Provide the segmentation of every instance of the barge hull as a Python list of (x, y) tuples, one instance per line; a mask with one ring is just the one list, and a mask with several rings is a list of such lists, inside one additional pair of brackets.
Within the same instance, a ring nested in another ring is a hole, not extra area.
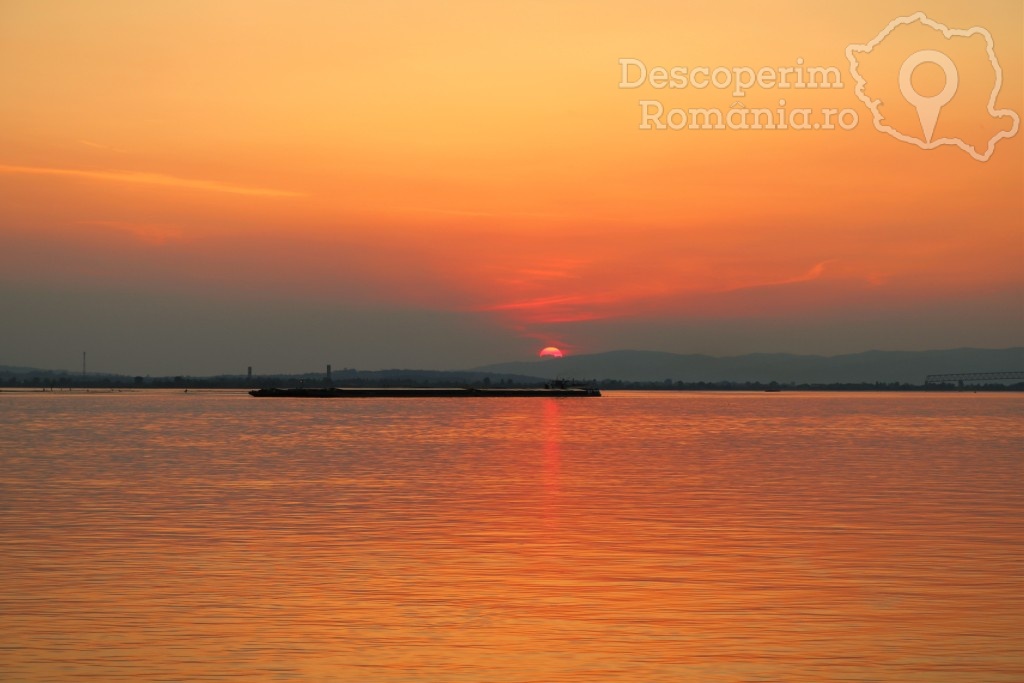
[(378, 398), (386, 397), (393, 398), (439, 398), (466, 397), (470, 398), (489, 397), (595, 397), (602, 396), (597, 388), (511, 389), (441, 388), (264, 388), (250, 391), (250, 395), (257, 397), (343, 398), (357, 398), (361, 397)]

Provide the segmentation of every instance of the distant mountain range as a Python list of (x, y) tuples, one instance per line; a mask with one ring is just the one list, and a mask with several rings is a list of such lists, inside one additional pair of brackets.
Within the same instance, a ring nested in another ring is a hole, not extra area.
[(663, 352), (626, 350), (553, 359), (495, 364), (473, 369), (477, 371), (540, 377), (550, 379), (559, 377), (600, 380), (709, 382), (770, 382), (807, 384), (892, 382), (922, 384), (928, 374), (1017, 371), (1024, 371), (1024, 347), (1003, 349), (979, 349), (969, 348), (927, 351), (876, 351), (834, 356), (779, 354), (754, 354), (726, 357), (703, 355), (686, 355)]

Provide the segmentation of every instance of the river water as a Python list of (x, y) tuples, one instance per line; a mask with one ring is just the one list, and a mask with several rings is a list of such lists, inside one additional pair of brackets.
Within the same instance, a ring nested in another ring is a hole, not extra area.
[(869, 681), (995, 683), (1024, 680), (1024, 396), (962, 393), (611, 393), (602, 398), (254, 399), (242, 393), (121, 392), (116, 394), (0, 392), (0, 681), (131, 681), (608, 682)]

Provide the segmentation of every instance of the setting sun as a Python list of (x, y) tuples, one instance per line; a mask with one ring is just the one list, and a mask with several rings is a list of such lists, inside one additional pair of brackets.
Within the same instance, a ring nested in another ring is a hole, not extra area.
[(553, 346), (549, 346), (542, 349), (539, 353), (539, 357), (563, 358), (564, 354), (559, 348)]

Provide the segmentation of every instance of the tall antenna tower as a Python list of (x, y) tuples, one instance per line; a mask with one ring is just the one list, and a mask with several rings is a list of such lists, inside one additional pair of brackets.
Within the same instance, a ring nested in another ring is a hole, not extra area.
[(84, 350), (82, 353), (82, 373), (83, 379), (86, 375), (86, 353)]

